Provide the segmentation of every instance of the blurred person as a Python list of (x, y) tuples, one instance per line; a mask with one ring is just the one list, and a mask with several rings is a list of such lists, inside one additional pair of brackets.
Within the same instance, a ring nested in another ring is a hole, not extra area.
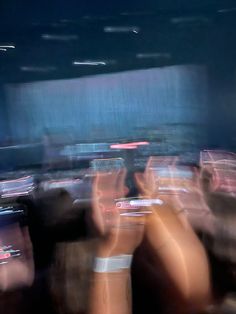
[[(142, 290), (139, 296), (145, 303), (145, 298), (149, 294), (156, 298), (161, 295), (163, 305), (161, 309), (155, 301), (152, 308), (144, 306), (143, 311), (153, 312), (160, 311), (164, 313), (199, 313), (211, 303), (211, 290), (210, 275), (207, 257), (203, 247), (188, 222), (179, 218), (167, 197), (155, 194), (155, 183), (153, 179), (153, 172), (143, 178), (140, 174), (136, 174), (136, 180), (142, 194), (145, 199), (160, 197), (163, 206), (154, 206), (150, 207), (152, 213), (148, 215), (134, 215), (128, 211), (128, 215), (122, 216), (114, 204), (114, 199), (126, 195), (124, 182), (125, 170), (119, 172), (103, 173), (97, 174), (93, 189), (93, 218), (102, 236), (98, 245), (95, 262), (93, 279), (91, 283), (91, 301), (90, 313), (131, 313), (132, 309), (131, 305), (130, 266), (132, 256), (137, 248), (134, 260), (136, 259), (142, 271), (137, 273), (139, 280), (149, 282), (149, 290)], [(137, 312), (137, 307), (140, 303), (134, 298), (134, 305)], [(143, 289), (148, 287), (143, 284)]]
[(132, 313), (131, 281), (130, 274), (130, 268), (133, 254), (137, 246), (141, 243), (143, 235), (145, 222), (145, 217), (142, 215), (133, 216), (132, 214), (125, 216), (120, 215), (120, 212), (115, 203), (115, 199), (123, 197), (129, 192), (125, 186), (126, 169), (116, 170), (112, 170), (108, 172), (97, 172), (93, 186), (93, 220), (101, 236), (97, 243), (93, 273), (91, 280), (89, 314), (96, 314), (100, 313), (105, 314), (128, 314)]
[[(143, 242), (137, 253), (137, 268), (141, 272), (146, 270), (146, 277), (142, 281), (146, 287), (151, 286), (153, 290), (157, 291), (156, 296), (159, 294), (159, 301), (162, 305), (162, 309), (163, 313), (199, 313), (207, 308), (212, 303), (210, 270), (207, 256), (203, 246), (193, 230), (187, 218), (179, 212), (177, 208), (176, 199), (172, 193), (161, 193), (158, 191), (159, 181), (156, 177), (152, 169), (148, 166), (144, 174), (136, 174), (136, 180), (141, 192), (142, 197), (154, 199), (157, 198), (162, 202), (162, 206), (152, 206), (152, 214), (147, 217), (145, 229), (145, 237)], [(151, 293), (154, 299), (155, 293)], [(153, 307), (155, 306), (155, 302), (153, 302)]]
[(4, 215), (3, 209), (1, 209), (0, 226), (0, 302), (0, 311), (10, 314), (18, 313), (23, 313), (25, 312), (28, 295), (34, 280), (34, 263), (32, 245), (28, 229), (24, 215), (16, 211), (9, 214), (10, 208), (8, 204), (8, 214)]
[(89, 284), (95, 248), (96, 241), (93, 239), (88, 239), (84, 240), (77, 240), (57, 243), (55, 249), (54, 260), (50, 274), (50, 288), (56, 313), (61, 314), (82, 314), (87, 313), (88, 308)]
[(216, 297), (220, 302), (224, 302), (224, 300), (228, 294), (236, 293), (236, 255), (235, 251), (236, 237), (235, 231), (236, 223), (236, 198), (232, 193), (232, 188), (229, 186), (233, 181), (228, 181), (228, 185), (225, 185), (225, 179), (223, 176), (223, 181), (224, 185), (220, 185), (219, 177), (217, 177), (217, 184), (214, 180), (216, 178), (213, 174), (212, 168), (207, 167), (203, 167), (201, 175), (204, 192), (206, 201), (210, 208), (215, 218), (214, 231), (215, 232), (205, 235), (205, 243), (209, 253), (212, 267), (214, 292)]
[[(29, 227), (33, 246), (35, 266), (35, 280), (29, 296), (28, 313), (58, 313), (60, 308), (66, 308), (69, 299), (74, 292), (70, 288), (71, 278), (66, 277), (68, 273), (73, 273), (72, 271), (67, 271), (75, 264), (74, 260), (78, 261), (80, 257), (79, 254), (80, 250), (76, 248), (73, 257), (68, 256), (68, 260), (64, 254), (68, 251), (72, 253), (70, 248), (73, 247), (72, 243), (87, 237), (86, 212), (86, 208), (80, 208), (80, 206), (75, 204), (73, 199), (67, 191), (61, 188), (44, 191), (37, 191), (34, 199), (29, 199), (19, 200), (28, 205)], [(62, 289), (67, 285), (65, 289), (68, 292), (61, 294), (59, 290), (59, 284)], [(76, 271), (74, 274), (79, 274)], [(75, 306), (74, 303), (71, 307)]]
[[(216, 162), (202, 166), (201, 172), (195, 169), (193, 178), (186, 178), (179, 176), (175, 176), (175, 167), (166, 167), (165, 171), (169, 174), (165, 178), (159, 177), (158, 183), (167, 188), (166, 192), (167, 196), (175, 211), (184, 223), (186, 217), (194, 229), (201, 232), (201, 238), (208, 254), (211, 269), (212, 293), (216, 306), (212, 309), (215, 311), (217, 307), (228, 308), (224, 305), (227, 301), (229, 295), (230, 303), (235, 302), (235, 297), (231, 294), (235, 292), (236, 283), (235, 276), (236, 271), (235, 263), (236, 259), (235, 246), (235, 224), (236, 220), (235, 210), (236, 206), (235, 191), (235, 163), (224, 159), (221, 159)], [(179, 188), (184, 191), (178, 191)]]

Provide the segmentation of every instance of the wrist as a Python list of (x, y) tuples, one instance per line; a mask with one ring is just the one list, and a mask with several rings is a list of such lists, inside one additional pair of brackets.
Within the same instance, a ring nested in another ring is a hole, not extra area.
[(114, 248), (110, 247), (102, 246), (98, 246), (96, 252), (96, 257), (104, 258), (108, 257), (107, 258), (115, 256), (126, 255), (133, 255), (133, 251), (127, 249), (115, 247)]
[(96, 249), (96, 257), (109, 257), (121, 255), (133, 255), (134, 249), (127, 245), (127, 243), (122, 243), (118, 244), (113, 240), (114, 241), (110, 241), (107, 239), (102, 239), (98, 241)]
[(118, 255), (107, 257), (95, 257), (93, 269), (95, 273), (116, 273), (121, 272), (128, 273), (130, 269), (132, 261), (132, 255), (122, 254), (123, 255)]

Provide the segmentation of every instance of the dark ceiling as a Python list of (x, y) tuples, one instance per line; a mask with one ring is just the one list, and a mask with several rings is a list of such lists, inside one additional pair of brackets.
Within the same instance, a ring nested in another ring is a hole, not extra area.
[(94, 0), (86, 1), (74, 0), (70, 1), (62, 0), (43, 0), (39, 1), (29, 0), (0, 0), (0, 82), (24, 82), (36, 80), (69, 78), (95, 74), (187, 63), (214, 64), (235, 64), (236, 54), (236, 1), (204, 0), (148, 0), (144, 1), (122, 0)]

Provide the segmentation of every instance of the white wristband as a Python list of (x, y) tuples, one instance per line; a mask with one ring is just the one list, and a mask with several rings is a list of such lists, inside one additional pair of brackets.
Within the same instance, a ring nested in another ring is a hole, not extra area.
[(119, 255), (117, 256), (113, 256), (106, 258), (102, 258), (96, 257), (94, 263), (94, 269), (93, 267), (94, 272), (102, 273), (111, 272), (118, 272), (124, 269), (126, 269), (130, 268), (132, 261), (132, 255)]

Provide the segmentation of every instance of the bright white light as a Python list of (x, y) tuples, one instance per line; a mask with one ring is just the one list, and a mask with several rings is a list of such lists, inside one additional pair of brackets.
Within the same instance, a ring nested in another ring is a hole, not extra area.
[(74, 60), (73, 65), (81, 65), (96, 66), (104, 66), (108, 64), (104, 61), (75, 61)]
[(0, 48), (0, 51), (7, 51), (7, 49), (5, 48)]
[(158, 190), (163, 191), (168, 191), (181, 192), (188, 193), (188, 190), (184, 188), (174, 187), (169, 186), (167, 187), (158, 187)]
[(13, 45), (0, 45), (0, 48), (7, 49), (15, 49), (15, 46)]
[(143, 206), (141, 207), (156, 205), (162, 205), (163, 203), (163, 201), (159, 199), (141, 199), (139, 200), (131, 200), (130, 203), (131, 206)]
[(151, 211), (142, 211), (138, 212), (133, 212), (121, 213), (120, 216), (133, 217), (141, 217), (145, 215), (150, 214), (153, 212)]

